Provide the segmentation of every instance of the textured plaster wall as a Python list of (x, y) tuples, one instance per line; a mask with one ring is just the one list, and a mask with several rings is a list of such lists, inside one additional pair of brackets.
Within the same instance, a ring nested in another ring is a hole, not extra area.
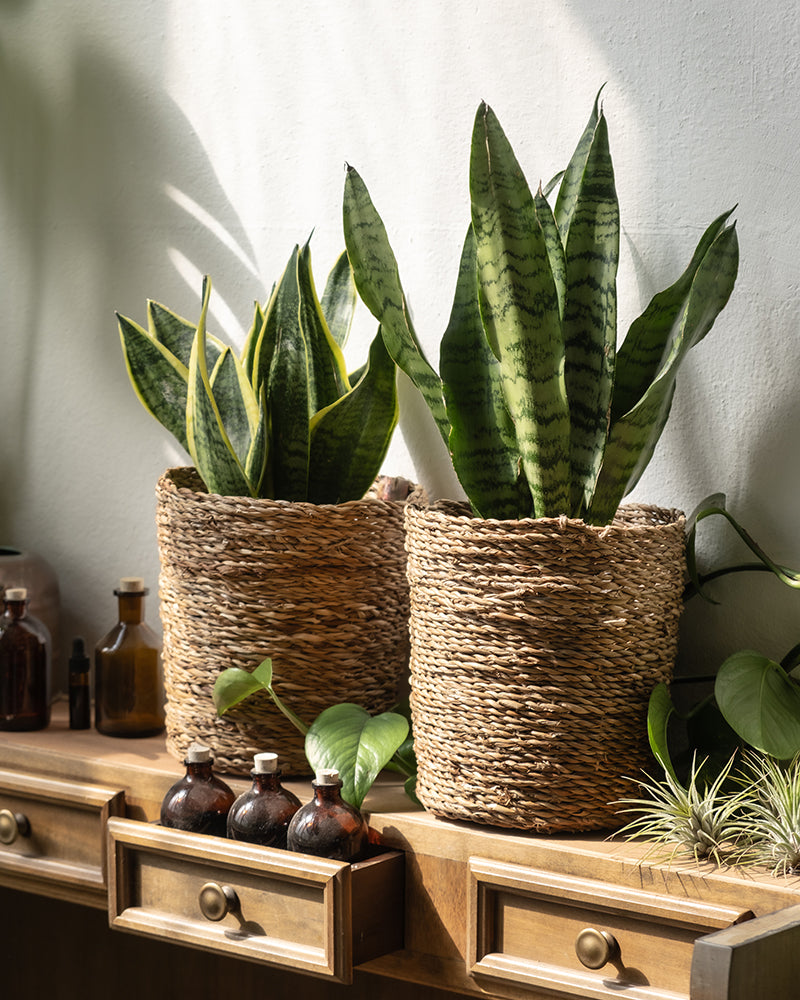
[[(483, 98), (494, 107), (533, 185), (565, 165), (603, 81), (622, 215), (621, 334), (654, 293), (681, 273), (705, 224), (736, 202), (742, 257), (739, 281), (728, 308), (683, 371), (670, 424), (635, 498), (690, 509), (709, 491), (726, 491), (732, 509), (779, 560), (800, 566), (798, 419), (798, 232), (800, 228), (797, 103), (800, 26), (795, 5), (783, 3), (609, 0), (155, 0), (124, 3), (105, 0), (0, 0), (0, 542), (36, 549), (57, 568), (63, 594), (65, 639), (80, 632), (93, 642), (114, 620), (112, 589), (121, 574), (141, 573), (157, 591), (153, 485), (165, 466), (186, 460), (135, 399), (122, 364), (113, 310), (142, 320), (148, 296), (195, 318), (202, 273), (214, 277), (214, 327), (240, 341), (254, 298), (263, 298), (295, 244), (314, 232), (312, 246), (319, 283), (342, 246), (340, 210), (344, 161), (357, 166), (387, 224), (421, 336), (434, 362), (451, 302), (460, 247), (468, 217), (468, 143), (475, 109)], [(720, 587), (721, 606), (690, 605), (681, 654), (702, 670), (741, 645), (779, 656), (800, 638), (800, 596), (759, 575)], [(403, 417), (385, 468), (421, 480), (441, 495), (456, 489), (426, 413), (403, 383)], [(700, 546), (711, 560), (741, 554), (731, 531), (705, 524)], [(347, 352), (354, 365), (363, 354), (374, 325), (364, 316)]]

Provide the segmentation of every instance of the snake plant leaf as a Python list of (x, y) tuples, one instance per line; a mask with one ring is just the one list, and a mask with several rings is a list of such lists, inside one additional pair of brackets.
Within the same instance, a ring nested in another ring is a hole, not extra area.
[(341, 797), (359, 809), (378, 774), (389, 761), (408, 734), (408, 721), (402, 716), (389, 711), (372, 717), (360, 706), (350, 703), (341, 703), (324, 710), (312, 724), (306, 736), (305, 745), (306, 758), (314, 769), (332, 768), (337, 770), (343, 783)]
[(264, 324), (264, 312), (260, 304), (257, 300), (254, 305), (254, 316), (243, 347), (241, 357), (241, 363), (251, 386), (255, 384), (254, 373), (257, 346)]
[(209, 382), (224, 427), (232, 447), (240, 462), (245, 463), (258, 422), (259, 416), (258, 402), (239, 360), (230, 347), (226, 347), (211, 372)]
[(186, 432), (186, 410), (188, 370), (167, 348), (136, 323), (116, 313), (124, 358), (130, 380), (137, 395), (144, 406), (180, 443), (185, 450), (189, 450)]
[(455, 297), (448, 326), (441, 340), (440, 364), (446, 408), (451, 427), (449, 446), (455, 471), (477, 516), (510, 519), (531, 515), (533, 502), (527, 483), (520, 475), (520, 463), (514, 427), (504, 400), (500, 379), (499, 364), (487, 342), (482, 325), (478, 297), (475, 236), (470, 225), (464, 242)]
[(211, 281), (205, 276), (203, 283), (203, 303), (190, 358), (186, 415), (186, 425), (189, 450), (197, 470), (210, 493), (234, 496), (254, 495), (251, 485), (247, 480), (242, 463), (237, 456), (226, 431), (210, 382), (206, 356), (206, 320), (211, 289)]
[[(307, 494), (309, 452), (310, 386), (308, 375), (308, 349), (300, 319), (300, 288), (298, 278), (299, 247), (295, 246), (289, 261), (266, 312), (265, 321), (256, 351), (256, 391), (260, 393), (260, 379), (265, 382), (271, 430), (270, 466), (275, 495), (287, 500), (304, 501)], [(268, 357), (270, 362), (266, 377), (263, 368)]]
[(351, 329), (357, 298), (357, 293), (349, 260), (344, 250), (335, 263), (328, 276), (321, 301), (322, 311), (333, 339), (341, 349), (345, 346)]
[(383, 222), (373, 204), (366, 186), (354, 167), (347, 166), (343, 204), (345, 243), (356, 286), (361, 298), (380, 324), (387, 350), (399, 368), (405, 372), (423, 395), (443, 439), (447, 445), (450, 429), (445, 410), (441, 380), (426, 358), (416, 335), (400, 280), (396, 259), (390, 246)]
[(571, 509), (574, 514), (581, 514), (590, 502), (602, 460), (609, 426), (616, 345), (616, 280), (619, 257), (620, 218), (605, 116), (600, 113), (586, 157), (583, 175), (573, 187), (571, 218), (564, 246), (566, 274), (566, 288), (562, 326), (565, 346), (565, 380), (570, 413)]
[[(150, 335), (160, 342), (188, 369), (191, 352), (196, 326), (155, 301), (149, 300), (148, 305), (148, 328)], [(211, 368), (216, 363), (225, 346), (219, 339), (207, 333), (206, 338), (207, 362)]]
[(258, 405), (258, 419), (252, 434), (250, 445), (245, 461), (245, 475), (250, 484), (254, 496), (272, 498), (274, 494), (272, 479), (269, 466), (270, 424), (267, 410), (266, 387), (262, 385)]
[(710, 224), (702, 236), (687, 268), (673, 285), (655, 295), (643, 313), (632, 323), (624, 340), (617, 353), (611, 417), (613, 422), (634, 407), (653, 380), (671, 346), (670, 337), (674, 332), (675, 320), (682, 308), (700, 264), (714, 241), (722, 233), (733, 209), (722, 214)]
[[(561, 235), (562, 243), (566, 245), (568, 234), (591, 146), (594, 140), (595, 132), (601, 112), (600, 97), (605, 84), (598, 91), (588, 122), (566, 169), (563, 173), (554, 209), (554, 215)], [(548, 188), (553, 186), (552, 180)]]
[(541, 186), (534, 198), (534, 206), (537, 218), (544, 237), (550, 266), (558, 298), (559, 314), (563, 318), (565, 293), (566, 289), (566, 264), (564, 248), (552, 211)]
[(370, 347), (367, 366), (362, 377), (354, 387), (335, 402), (315, 414), (310, 423), (310, 448), (308, 500), (313, 503), (339, 503), (355, 497), (362, 497), (370, 487), (385, 455), (398, 418), (395, 365), (387, 352), (380, 328)]
[(299, 253), (297, 263), (297, 276), (299, 299), (298, 317), (306, 344), (309, 388), (308, 392), (309, 418), (316, 412), (334, 402), (351, 387), (348, 382), (344, 357), (341, 349), (330, 333), (314, 285), (309, 242), (305, 243)]
[(655, 378), (635, 406), (612, 425), (594, 496), (586, 519), (593, 523), (606, 523), (611, 520), (625, 492), (638, 478), (665, 423), (679, 366), (690, 349), (706, 335), (731, 294), (738, 270), (738, 243), (735, 226), (724, 228), (713, 241), (698, 266), (670, 333), (668, 351)]
[(522, 466), (534, 500), (535, 516), (556, 516), (569, 512), (569, 418), (564, 379), (564, 354), (557, 293), (549, 262), (546, 241), (536, 215), (534, 201), (508, 140), (492, 110), (484, 102), (477, 111), (473, 132), (470, 169), (472, 224), (475, 233), (482, 319), (488, 342), (499, 361), (506, 403), (515, 425)]
[(800, 750), (800, 685), (786, 674), (779, 664), (754, 651), (744, 649), (727, 658), (718, 670), (714, 691), (716, 700), (725, 719), (737, 734), (750, 745), (780, 760), (792, 759)]

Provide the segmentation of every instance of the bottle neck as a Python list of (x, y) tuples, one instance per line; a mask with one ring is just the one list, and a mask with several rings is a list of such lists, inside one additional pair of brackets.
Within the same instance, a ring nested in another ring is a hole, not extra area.
[(120, 623), (129, 624), (139, 624), (143, 622), (144, 618), (144, 595), (141, 593), (126, 593), (117, 591)]
[(19, 620), (25, 618), (27, 613), (27, 601), (23, 600), (18, 601), (14, 600), (5, 600), (5, 616), (14, 620)]
[(203, 780), (208, 781), (213, 777), (212, 770), (212, 761), (195, 762), (185, 761), (186, 771), (187, 777), (191, 780)]
[(280, 790), (280, 772), (261, 772), (251, 771), (251, 775), (253, 780), (253, 788), (260, 792), (275, 791)]
[(329, 804), (341, 801), (340, 792), (342, 785), (341, 781), (335, 784), (318, 784), (312, 781), (312, 786), (314, 790), (315, 800), (319, 803)]

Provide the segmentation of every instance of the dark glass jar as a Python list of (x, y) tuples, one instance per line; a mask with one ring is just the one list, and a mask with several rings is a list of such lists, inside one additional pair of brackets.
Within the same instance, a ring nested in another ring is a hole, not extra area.
[(312, 781), (315, 797), (297, 811), (290, 822), (287, 837), (287, 845), (290, 850), (337, 860), (350, 862), (362, 859), (366, 854), (368, 846), (368, 826), (360, 811), (342, 799), (340, 793), (342, 785), (337, 770), (325, 770), (316, 771), (316, 780)]
[(291, 818), (302, 805), (296, 796), (281, 785), (277, 754), (271, 753), (261, 753), (254, 756), (254, 768), (251, 772), (252, 787), (237, 798), (230, 810), (227, 821), (227, 834), (229, 838), (275, 848), (286, 849), (287, 831)]
[(4, 597), (4, 610), (0, 623), (0, 730), (11, 731), (37, 730), (47, 727), (50, 719), (50, 637), (47, 628), (37, 619), (27, 613), (27, 588), (7, 588)]
[(95, 724), (98, 731), (106, 735), (121, 737), (145, 737), (160, 734), (164, 728), (164, 693), (160, 641), (144, 620), (144, 598), (148, 592), (141, 578), (128, 577), (122, 579), (115, 593), (118, 599), (118, 623), (97, 645), (95, 651)]
[(186, 772), (184, 777), (170, 787), (161, 803), (160, 820), (162, 826), (192, 832), (225, 837), (228, 813), (236, 797), (230, 787), (213, 773), (213, 758), (209, 748), (199, 744), (194, 744), (189, 748), (185, 762)]

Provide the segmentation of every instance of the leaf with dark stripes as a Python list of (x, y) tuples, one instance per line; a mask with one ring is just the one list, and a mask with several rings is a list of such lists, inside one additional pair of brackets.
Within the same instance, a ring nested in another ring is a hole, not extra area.
[(398, 416), (395, 365), (388, 353), (379, 329), (371, 345), (367, 365), (360, 381), (341, 398), (314, 415), (310, 427), (310, 450), (308, 500), (314, 503), (338, 503), (362, 497), (371, 485), (386, 453)]
[(449, 446), (455, 471), (477, 516), (508, 519), (531, 515), (533, 504), (529, 488), (520, 473), (520, 461), (514, 428), (503, 396), (499, 364), (487, 342), (480, 316), (474, 233), (470, 225), (463, 247), (456, 292), (449, 322), (441, 342), (440, 365), (447, 413), (451, 426)]
[(241, 356), (241, 362), (247, 377), (251, 384), (254, 385), (254, 372), (257, 344), (263, 328), (264, 320), (264, 312), (259, 302), (254, 303), (254, 315), (252, 323), (247, 335)]
[(352, 271), (346, 251), (343, 251), (328, 276), (321, 301), (322, 311), (333, 339), (341, 348), (345, 346), (352, 324), (357, 297)]
[(564, 354), (556, 288), (550, 266), (544, 234), (537, 220), (534, 201), (520, 167), (497, 118), (488, 106), (483, 103), (476, 114), (471, 153), (470, 184), (473, 229), (475, 233), (482, 319), (488, 341), (499, 362), (505, 399), (514, 424), (523, 468), (533, 496), (536, 516), (555, 516), (569, 512), (569, 417), (563, 376)]
[(233, 449), (241, 464), (245, 464), (257, 425), (259, 414), (258, 404), (251, 386), (247, 380), (240, 362), (231, 348), (226, 347), (211, 372), (209, 382), (220, 416), (221, 421)]
[(589, 120), (567, 167), (563, 174), (554, 210), (554, 215), (561, 234), (562, 242), (566, 243), (582, 177), (585, 171), (586, 162), (600, 115), (600, 96), (605, 85), (598, 91)]
[(690, 349), (708, 333), (732, 292), (738, 269), (738, 242), (735, 226), (729, 226), (717, 235), (700, 261), (669, 336), (669, 351), (653, 381), (635, 405), (612, 425), (599, 478), (587, 520), (601, 524), (611, 520), (625, 492), (641, 473), (664, 426), (678, 368)]
[(620, 219), (605, 117), (600, 112), (594, 134), (586, 156), (583, 175), (573, 184), (572, 213), (565, 246), (566, 284), (563, 321), (565, 349), (565, 380), (570, 413), (571, 511), (579, 517), (589, 504), (602, 460), (609, 426), (616, 345), (616, 279), (619, 256)]
[[(149, 300), (147, 304), (149, 333), (169, 351), (188, 369), (196, 328), (195, 324), (186, 320), (157, 302)], [(221, 341), (207, 333), (206, 340), (207, 363), (213, 367), (225, 347)]]
[(316, 412), (334, 402), (350, 388), (348, 381), (344, 357), (340, 348), (329, 331), (314, 285), (311, 264), (310, 246), (307, 241), (299, 252), (297, 263), (297, 277), (299, 300), (298, 316), (306, 346), (309, 418)]
[(225, 430), (219, 410), (211, 388), (206, 357), (206, 324), (211, 286), (210, 280), (206, 276), (203, 283), (203, 304), (190, 357), (186, 419), (188, 446), (197, 470), (209, 492), (232, 496), (242, 496), (253, 495), (253, 491)]
[(371, 200), (366, 187), (355, 169), (348, 165), (345, 183), (343, 209), (345, 242), (357, 289), (363, 301), (379, 322), (388, 352), (400, 369), (404, 371), (421, 392), (446, 444), (450, 430), (443, 401), (441, 380), (427, 360), (416, 336), (400, 280), (396, 260), (389, 243), (384, 225)]

